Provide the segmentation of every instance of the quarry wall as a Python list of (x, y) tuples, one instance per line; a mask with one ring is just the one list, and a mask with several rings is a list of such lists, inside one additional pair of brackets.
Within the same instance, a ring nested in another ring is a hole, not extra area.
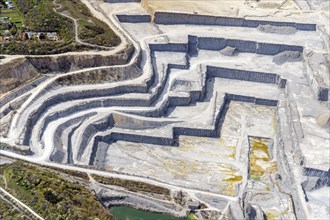
[(38, 76), (39, 72), (27, 59), (23, 58), (19, 58), (14, 60), (0, 65), (0, 94), (2, 93), (6, 93), (14, 89), (23, 85), (27, 82)]
[(134, 47), (130, 44), (126, 49), (114, 55), (105, 56), (99, 55), (71, 55), (49, 56), (28, 56), (26, 59), (39, 71), (43, 73), (66, 72), (77, 70), (85, 68), (104, 66), (119, 65), (126, 64), (131, 58), (135, 51)]
[(183, 13), (163, 12), (154, 12), (154, 22), (157, 24), (162, 24), (169, 25), (180, 24), (203, 25), (208, 25), (231, 26), (256, 28), (260, 25), (267, 25), (289, 27), (293, 27), (298, 30), (305, 31), (316, 31), (316, 24), (301, 23), (289, 22), (280, 22), (260, 20), (248, 20), (243, 18), (225, 17), (216, 16), (200, 15)]
[(119, 14), (117, 15), (116, 15), (118, 19), (121, 23), (150, 23), (151, 21), (151, 16), (149, 15), (123, 15)]

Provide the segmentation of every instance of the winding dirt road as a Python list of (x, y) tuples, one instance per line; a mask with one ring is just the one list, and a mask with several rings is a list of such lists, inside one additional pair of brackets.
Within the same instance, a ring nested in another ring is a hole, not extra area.
[(77, 19), (71, 16), (64, 13), (58, 11), (63, 7), (61, 4), (57, 3), (57, 0), (53, 0), (53, 4), (55, 5), (54, 11), (64, 17), (68, 18), (74, 22), (74, 23), (75, 41), (80, 44), (91, 47), (95, 47), (96, 48), (108, 50), (110, 49), (114, 49), (115, 47), (100, 46), (98, 45), (87, 43), (83, 41), (79, 38), (78, 30), (79, 26), (78, 21), (80, 19)]

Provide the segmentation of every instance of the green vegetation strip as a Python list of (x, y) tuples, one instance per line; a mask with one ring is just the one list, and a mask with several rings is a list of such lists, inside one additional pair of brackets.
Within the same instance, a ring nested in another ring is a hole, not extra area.
[(78, 171), (70, 170), (63, 169), (55, 167), (45, 166), (42, 167), (46, 167), (53, 170), (58, 171), (62, 173), (68, 174), (68, 175), (80, 178), (85, 180), (89, 180), (89, 178), (87, 174), (88, 173)]
[(121, 207), (114, 207), (110, 209), (111, 214), (118, 220), (194, 220), (198, 219), (192, 214), (189, 214), (188, 217), (176, 217), (168, 214), (162, 213), (156, 213), (147, 211), (139, 210), (134, 208), (123, 206)]
[(0, 166), (0, 173), (6, 181), (6, 187), (4, 181), (0, 181), (0, 185), (13, 195), (46, 219), (99, 219), (114, 219), (110, 214), (92, 194), (90, 191), (77, 183), (74, 183), (64, 179), (58, 174), (48, 169), (42, 168), (18, 161), (10, 164), (5, 164)]
[(170, 190), (166, 188), (161, 187), (142, 182), (129, 180), (125, 180), (117, 178), (109, 177), (105, 177), (97, 175), (92, 174), (92, 177), (97, 181), (103, 184), (108, 185), (113, 185), (122, 187), (134, 192), (143, 192), (152, 193), (156, 194), (163, 195), (166, 197), (170, 197)]

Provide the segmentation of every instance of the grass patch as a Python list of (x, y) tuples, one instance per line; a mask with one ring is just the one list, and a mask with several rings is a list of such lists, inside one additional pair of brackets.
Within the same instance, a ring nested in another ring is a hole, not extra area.
[(188, 220), (198, 220), (199, 219), (195, 214), (191, 213), (189, 213), (187, 219)]
[(250, 178), (252, 180), (256, 181), (260, 181), (261, 180), (260, 176), (255, 176), (251, 175)]
[(233, 177), (227, 178), (222, 181), (234, 183), (237, 182), (241, 182), (242, 180), (242, 176), (238, 176), (234, 175)]
[(20, 12), (19, 14), (19, 11), (15, 9), (3, 9), (2, 7), (0, 14), (0, 18), (9, 17), (9, 19), (3, 21), (0, 25), (0, 34), (3, 34), (8, 28), (8, 24), (11, 23), (12, 23), (18, 28), (22, 27), (24, 20), (24, 18)]
[(6, 9), (1, 11), (0, 18), (3, 17), (9, 17), (8, 21), (11, 22), (16, 23), (14, 24), (19, 24), (20, 22), (20, 25), (23, 21), (23, 17), (15, 10), (10, 9)]
[[(270, 156), (268, 150), (268, 146), (264, 143), (262, 139), (256, 138), (254, 138), (251, 143), (250, 164), (250, 175), (252, 176), (259, 177), (263, 176), (266, 171), (265, 169), (257, 164), (257, 161), (261, 160), (264, 161), (268, 162), (270, 158)], [(260, 153), (262, 153), (261, 157), (260, 154)], [(258, 156), (258, 152), (260, 152), (259, 154)]]
[(102, 206), (89, 190), (76, 183), (71, 182), (64, 179), (58, 174), (47, 169), (30, 165), (20, 161), (18, 161), (13, 163), (0, 166), (0, 174), (6, 178), (8, 188), (7, 189), (8, 191), (35, 211), (46, 219), (113, 219), (109, 212)]

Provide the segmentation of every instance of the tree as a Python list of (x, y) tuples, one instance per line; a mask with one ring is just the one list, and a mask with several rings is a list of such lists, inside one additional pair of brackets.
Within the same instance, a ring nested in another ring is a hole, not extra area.
[(9, 33), (12, 35), (15, 35), (17, 33), (17, 29), (15, 25), (13, 26), (12, 26), (10, 30), (9, 29)]

